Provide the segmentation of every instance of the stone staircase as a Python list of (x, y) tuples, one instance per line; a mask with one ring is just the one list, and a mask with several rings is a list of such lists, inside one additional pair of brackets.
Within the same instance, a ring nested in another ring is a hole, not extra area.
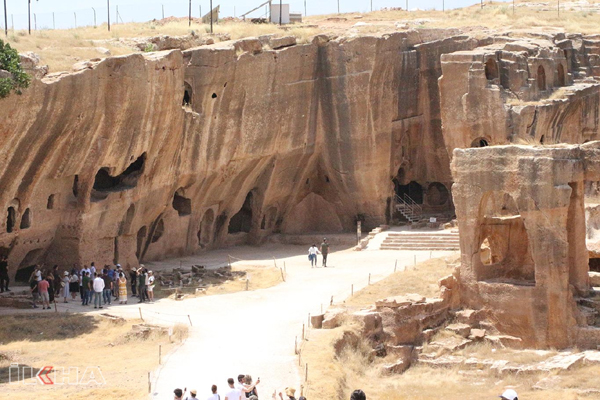
[(420, 232), (400, 233), (390, 232), (380, 246), (380, 250), (428, 250), (455, 251), (460, 249), (459, 242), (459, 234), (455, 232), (450, 233), (424, 232)]

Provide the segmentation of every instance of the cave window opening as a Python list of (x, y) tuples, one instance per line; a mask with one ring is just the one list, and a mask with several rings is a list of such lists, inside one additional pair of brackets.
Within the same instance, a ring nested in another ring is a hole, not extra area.
[(325, 180), (328, 184), (330, 182), (330, 178), (327, 176), (325, 176)]
[(162, 237), (165, 230), (163, 218), (162, 220), (161, 218), (157, 225), (152, 236), (151, 243), (155, 243)]
[(191, 85), (187, 82), (185, 82), (184, 87), (184, 95), (183, 97), (182, 106), (191, 106), (192, 102), (192, 89)]
[(78, 196), (78, 192), (79, 188), (78, 186), (79, 182), (79, 178), (78, 175), (75, 175), (74, 177), (72, 189), (72, 192), (75, 198), (79, 197)]
[(172, 203), (173, 208), (177, 211), (180, 217), (191, 215), (192, 211), (191, 199), (184, 197), (182, 189), (179, 189), (174, 195)]
[(266, 229), (266, 215), (263, 215), (262, 221), (261, 224), (261, 228), (259, 229), (264, 230)]
[(55, 196), (56, 195), (52, 194), (48, 197), (47, 202), (47, 209), (53, 209), (55, 204)]
[(92, 200), (100, 200), (106, 198), (106, 195), (102, 195), (102, 193), (106, 193), (127, 190), (136, 186), (139, 178), (143, 174), (146, 157), (146, 153), (143, 153), (120, 174), (116, 176), (111, 175), (108, 168), (104, 167), (97, 172), (94, 182), (92, 196)]
[(29, 208), (27, 208), (23, 214), (22, 216), (20, 225), (20, 229), (26, 229), (30, 228), (31, 224), (31, 213)]
[(307, 186), (310, 182), (310, 179), (306, 179), (306, 182), (305, 182)]
[(12, 233), (14, 229), (16, 222), (16, 212), (14, 208), (15, 207), (9, 207), (7, 213), (7, 220), (6, 229), (7, 233)]
[(474, 148), (478, 148), (485, 147), (489, 146), (489, 141), (485, 138), (478, 138), (474, 140), (473, 141), (470, 147)]
[(249, 192), (241, 208), (231, 219), (229, 223), (228, 232), (231, 234), (235, 233), (244, 232), (249, 233), (251, 229), (252, 221), (252, 215), (253, 197), (252, 192)]
[(498, 79), (499, 75), (497, 61), (492, 58), (490, 58), (486, 61), (485, 66), (485, 72), (486, 78), (487, 80), (491, 80)]
[(566, 84), (565, 70), (562, 64), (558, 64), (557, 73), (558, 81), (558, 85), (561, 86), (565, 86)]
[(537, 79), (536, 77), (538, 89), (541, 91), (545, 91), (546, 89), (546, 76), (544, 67), (540, 65), (537, 70)]
[(211, 97), (214, 99), (217, 98), (217, 94), (215, 93), (213, 93)]

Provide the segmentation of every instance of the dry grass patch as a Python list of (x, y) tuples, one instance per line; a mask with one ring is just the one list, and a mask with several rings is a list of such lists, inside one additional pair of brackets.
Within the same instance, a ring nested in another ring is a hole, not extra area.
[[(173, 329), (172, 343), (165, 334), (154, 333), (144, 338), (130, 334), (132, 324), (140, 321), (129, 321), (116, 323), (100, 317), (93, 317), (77, 314), (56, 314), (50, 311), (47, 315), (33, 316), (4, 316), (0, 329), (0, 337), (3, 341), (0, 351), (5, 356), (0, 358), (0, 376), (4, 377), (0, 382), (0, 389), (4, 397), (17, 400), (35, 398), (57, 398), (74, 400), (88, 397), (112, 399), (147, 399), (147, 387), (148, 372), (154, 370), (158, 364), (158, 345), (162, 345), (163, 357), (181, 340), (187, 336), (187, 327), (177, 326)], [(15, 384), (6, 384), (11, 362), (33, 367), (35, 372), (45, 366), (64, 367), (62, 368), (76, 367), (80, 368), (80, 378), (87, 366), (98, 366), (106, 382), (106, 385), (42, 385), (35, 382), (31, 385)]]
[(205, 293), (206, 295), (225, 294), (233, 293), (246, 290), (246, 280), (248, 280), (248, 290), (255, 290), (268, 288), (276, 285), (282, 282), (282, 274), (279, 268), (256, 265), (247, 265), (243, 266), (233, 266), (232, 271), (242, 271), (246, 272), (246, 277), (233, 280), (226, 281), (221, 284), (209, 287)]
[(428, 297), (435, 297), (439, 296), (439, 291), (438, 280), (451, 274), (453, 270), (448, 264), (457, 257), (456, 256), (444, 259), (433, 259), (417, 264), (415, 268), (409, 266), (409, 270), (397, 272), (361, 290), (346, 300), (346, 305), (354, 307), (366, 307), (372, 305), (378, 300), (388, 297), (396, 296), (411, 293), (416, 293)]

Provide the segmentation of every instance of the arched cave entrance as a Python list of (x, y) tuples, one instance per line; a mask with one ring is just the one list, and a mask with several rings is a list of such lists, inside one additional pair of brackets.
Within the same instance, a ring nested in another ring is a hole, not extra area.
[(187, 198), (183, 196), (183, 188), (180, 188), (175, 192), (172, 203), (173, 208), (177, 211), (180, 217), (191, 215), (192, 211), (191, 199)]
[(15, 281), (27, 283), (29, 279), (40, 259), (43, 255), (44, 251), (43, 249), (35, 249), (28, 252), (21, 262), (15, 276)]
[(480, 262), (475, 269), (478, 281), (497, 282), (525, 285), (535, 285), (535, 268), (531, 252), (527, 230), (514, 200), (510, 194), (501, 192), (487, 192), (482, 199), (480, 209), (479, 241), (477, 247), (479, 251), (478, 258)]
[(470, 148), (476, 148), (485, 147), (489, 146), (489, 142), (488, 139), (481, 137), (472, 141)]
[(204, 246), (210, 243), (212, 239), (212, 235), (213, 225), (215, 217), (214, 211), (212, 209), (208, 209), (205, 213), (202, 219), (198, 233), (198, 238), (200, 246)]
[(564, 86), (566, 85), (566, 81), (565, 70), (562, 64), (558, 64), (557, 72), (558, 84), (560, 86)]
[(12, 233), (14, 229), (16, 222), (16, 212), (14, 208), (15, 207), (9, 207), (7, 211), (7, 215), (6, 228), (7, 233)]
[(192, 94), (193, 94), (191, 85), (187, 82), (185, 82), (184, 85), (184, 94), (182, 104), (182, 106), (191, 106), (192, 102)]
[(242, 232), (250, 232), (252, 225), (252, 215), (253, 197), (252, 192), (249, 192), (241, 208), (231, 219), (229, 223), (228, 232), (230, 234)]
[(55, 204), (55, 194), (52, 194), (48, 197), (47, 202), (47, 209), (53, 209)]
[(146, 239), (147, 231), (147, 226), (143, 226), (138, 230), (137, 237), (136, 257), (141, 261), (142, 254), (145, 240)]
[(546, 89), (546, 76), (544, 67), (540, 65), (537, 70), (537, 76), (536, 78), (537, 82), (538, 90), (543, 91), (547, 90)]
[(486, 61), (485, 66), (485, 72), (486, 78), (487, 80), (491, 80), (498, 79), (499, 76), (498, 65), (495, 59), (491, 58), (490, 58)]
[(31, 212), (29, 208), (27, 208), (23, 214), (21, 219), (20, 228), (21, 229), (26, 229), (30, 228), (31, 224)]
[(416, 204), (423, 204), (423, 189), (421, 185), (414, 181), (409, 182), (409, 184), (405, 185), (400, 185), (397, 180), (394, 180), (395, 187), (395, 191), (396, 195), (402, 199), (405, 199), (406, 196), (410, 197)]
[(445, 185), (441, 183), (437, 182), (433, 182), (428, 186), (427, 191), (427, 203), (432, 206), (441, 206), (447, 203), (450, 197), (449, 192)]

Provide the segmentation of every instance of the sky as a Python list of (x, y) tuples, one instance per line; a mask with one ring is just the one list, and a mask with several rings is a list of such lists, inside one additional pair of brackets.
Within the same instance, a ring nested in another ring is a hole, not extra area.
[[(96, 12), (96, 20), (99, 25), (107, 20), (107, 0), (31, 0), (32, 30), (35, 24), (38, 29), (62, 29), (94, 24), (94, 8)], [(141, 22), (162, 18), (163, 6), (165, 17), (172, 16), (183, 17), (188, 15), (189, 0), (110, 0), (111, 21), (115, 22), (117, 6), (121, 19), (125, 22)], [(370, 11), (372, 1), (373, 11), (386, 7), (405, 7), (406, 0), (283, 0), (284, 4), (289, 3), (291, 12), (304, 12), (304, 5), (306, 1), (306, 11), (308, 15), (336, 13), (339, 1), (340, 12), (361, 12)], [(4, 14), (2, 1), (6, 2), (9, 29), (14, 25), (15, 29), (26, 29), (28, 22), (27, 16), (28, 0), (0, 0), (0, 25), (4, 28)], [(248, 11), (266, 0), (213, 0), (213, 6), (221, 5), (221, 17), (239, 15)], [(441, 9), (443, 2), (446, 9), (462, 7), (477, 3), (481, 0), (408, 0), (408, 9)], [(205, 14), (209, 11), (209, 0), (192, 0), (192, 16), (197, 17), (200, 13)], [(263, 7), (251, 16), (260, 16), (265, 13)]]

